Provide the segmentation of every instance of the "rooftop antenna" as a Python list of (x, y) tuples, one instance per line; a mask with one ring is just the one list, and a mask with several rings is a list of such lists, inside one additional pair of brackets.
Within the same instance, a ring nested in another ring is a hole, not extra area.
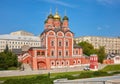
[(46, 11), (45, 16), (46, 16), (45, 19), (47, 19), (48, 13)]
[(52, 10), (50, 6), (50, 14), (52, 14)]
[(66, 8), (65, 10), (65, 17), (66, 15)]
[(56, 6), (56, 14), (58, 14), (58, 8)]

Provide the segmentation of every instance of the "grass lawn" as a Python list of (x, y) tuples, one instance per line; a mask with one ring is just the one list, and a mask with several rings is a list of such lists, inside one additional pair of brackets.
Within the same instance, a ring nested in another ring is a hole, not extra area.
[[(105, 76), (109, 76), (115, 74), (120, 74), (120, 65), (109, 65), (107, 66), (103, 69), (99, 71), (82, 71), (70, 72), (56, 73), (51, 73), (50, 75), (46, 74), (38, 75), (33, 75), (19, 76), (5, 77), (0, 77), (0, 80), (2, 80), (6, 82), (3, 84), (40, 84), (38, 83), (43, 84), (53, 84), (53, 80), (63, 78), (67, 78), (71, 80), (76, 79), (87, 78), (98, 77)], [(110, 71), (115, 71), (111, 73), (106, 73)]]
[(102, 71), (108, 71), (106, 72), (111, 71), (120, 71), (120, 64), (115, 64), (117, 65), (109, 65), (102, 69)]

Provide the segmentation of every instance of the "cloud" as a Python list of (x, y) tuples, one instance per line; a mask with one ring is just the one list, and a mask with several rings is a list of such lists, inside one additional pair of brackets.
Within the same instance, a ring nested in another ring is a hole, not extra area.
[(56, 4), (67, 7), (73, 8), (77, 7), (74, 5), (72, 5), (68, 3), (58, 0), (40, 0), (48, 3)]
[(107, 4), (111, 5), (115, 4), (120, 3), (120, 0), (95, 0), (98, 2), (104, 5), (108, 5)]
[(102, 30), (106, 30), (107, 28), (107, 31), (110, 27), (110, 25), (105, 25), (101, 26), (98, 26), (97, 29), (98, 31)]
[(97, 27), (97, 30), (102, 30), (102, 27)]

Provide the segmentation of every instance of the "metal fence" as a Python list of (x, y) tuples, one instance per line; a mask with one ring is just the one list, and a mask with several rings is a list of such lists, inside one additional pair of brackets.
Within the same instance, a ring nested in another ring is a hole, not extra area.
[(57, 79), (59, 80), (55, 80), (54, 83), (55, 84), (120, 84), (120, 82), (116, 81), (83, 81), (75, 80), (77, 81), (72, 80), (62, 79)]

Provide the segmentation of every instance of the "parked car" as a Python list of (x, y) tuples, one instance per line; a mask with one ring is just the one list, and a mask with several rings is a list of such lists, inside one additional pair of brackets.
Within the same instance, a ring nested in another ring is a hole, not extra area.
[(88, 71), (90, 70), (89, 66), (85, 66), (83, 70)]

